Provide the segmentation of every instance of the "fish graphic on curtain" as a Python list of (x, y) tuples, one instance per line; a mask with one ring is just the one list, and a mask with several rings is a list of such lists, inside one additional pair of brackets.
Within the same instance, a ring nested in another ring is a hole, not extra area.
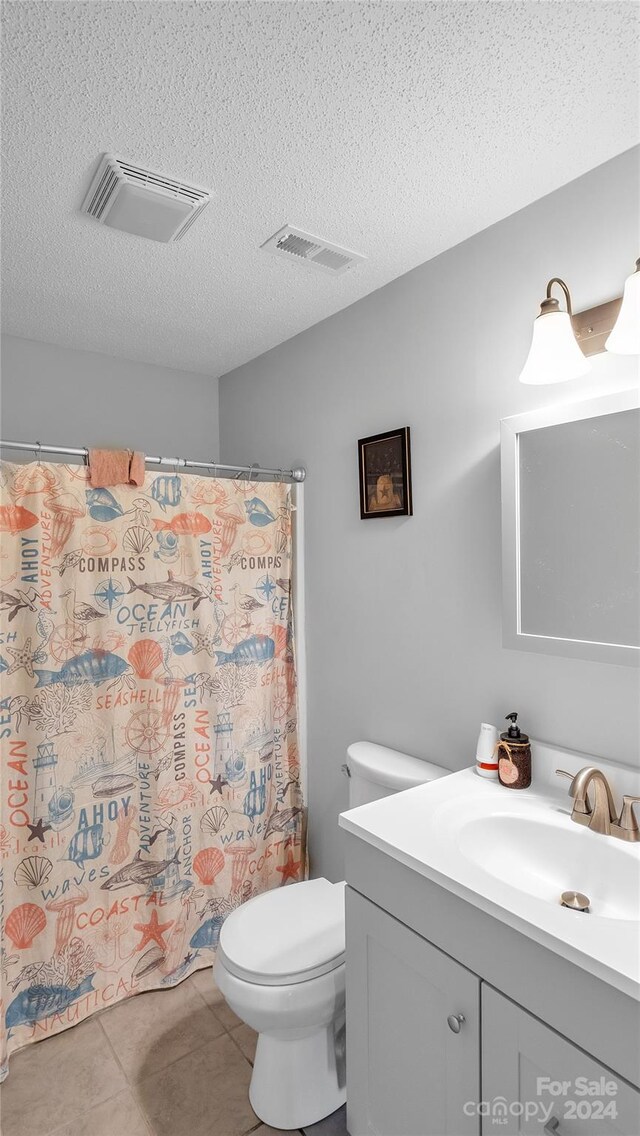
[(2, 463), (0, 518), (0, 739), (2, 762), (0, 853), (2, 860), (2, 1074), (6, 1074), (9, 1053), (33, 1041), (46, 1038), (135, 993), (174, 985), (197, 969), (212, 965), (224, 917), (254, 894), (304, 878), (306, 816), (300, 785), (292, 599), (291, 488), (285, 484), (228, 481), (178, 474), (147, 477), (143, 487), (91, 488), (85, 468), (37, 462), (27, 465)]

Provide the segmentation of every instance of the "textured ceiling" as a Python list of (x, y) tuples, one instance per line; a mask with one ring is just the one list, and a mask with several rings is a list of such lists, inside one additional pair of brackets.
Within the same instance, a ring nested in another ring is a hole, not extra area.
[[(13, 334), (218, 376), (323, 319), (433, 256), (638, 142), (637, 4), (583, 0), (556, 2), (232, 2), (25, 2), (4, 2), (4, 328)], [(100, 226), (78, 211), (99, 155), (103, 150), (213, 188), (216, 198), (181, 243), (155, 244)], [(286, 222), (367, 255), (368, 261), (340, 278), (305, 270), (259, 251), (259, 244)]]

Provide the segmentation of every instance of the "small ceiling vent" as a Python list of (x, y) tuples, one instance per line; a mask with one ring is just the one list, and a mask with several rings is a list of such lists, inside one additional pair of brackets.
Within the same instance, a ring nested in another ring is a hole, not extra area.
[(334, 275), (343, 273), (366, 258), (361, 255), (332, 244), (322, 239), (287, 225), (282, 228), (267, 240), (261, 247), (268, 252), (293, 262), (304, 263)]
[(153, 240), (166, 243), (179, 240), (206, 207), (212, 197), (210, 191), (130, 163), (107, 153), (102, 157), (82, 206), (82, 211), (90, 215), (102, 224)]

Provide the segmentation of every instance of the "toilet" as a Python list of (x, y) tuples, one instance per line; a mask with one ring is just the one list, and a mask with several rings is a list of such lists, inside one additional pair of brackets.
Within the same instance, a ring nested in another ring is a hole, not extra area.
[[(292, 1130), (313, 1124), (337, 1110), (346, 1100), (345, 1059), (345, 947), (344, 882), (332, 883), (321, 877), (275, 889), (254, 898), (230, 914), (222, 926), (214, 974), (217, 986), (234, 1013), (259, 1034), (249, 1094), (254, 1113), (268, 1126)], [(349, 807), (355, 807), (447, 775), (447, 769), (369, 742), (357, 742), (348, 748)]]

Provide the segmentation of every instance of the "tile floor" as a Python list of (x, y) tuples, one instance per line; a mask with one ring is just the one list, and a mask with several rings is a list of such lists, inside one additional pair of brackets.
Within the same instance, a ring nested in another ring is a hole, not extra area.
[[(249, 1104), (248, 1093), (256, 1035), (232, 1013), (215, 987), (209, 971), (200, 971), (174, 989), (138, 995), (51, 1039), (30, 1046), (10, 1058), (10, 1073), (0, 1091), (0, 1130), (3, 1136), (246, 1136), (277, 1136), (274, 1130), (260, 1123)], [(343, 1109), (306, 1131), (306, 1136), (346, 1136)]]

